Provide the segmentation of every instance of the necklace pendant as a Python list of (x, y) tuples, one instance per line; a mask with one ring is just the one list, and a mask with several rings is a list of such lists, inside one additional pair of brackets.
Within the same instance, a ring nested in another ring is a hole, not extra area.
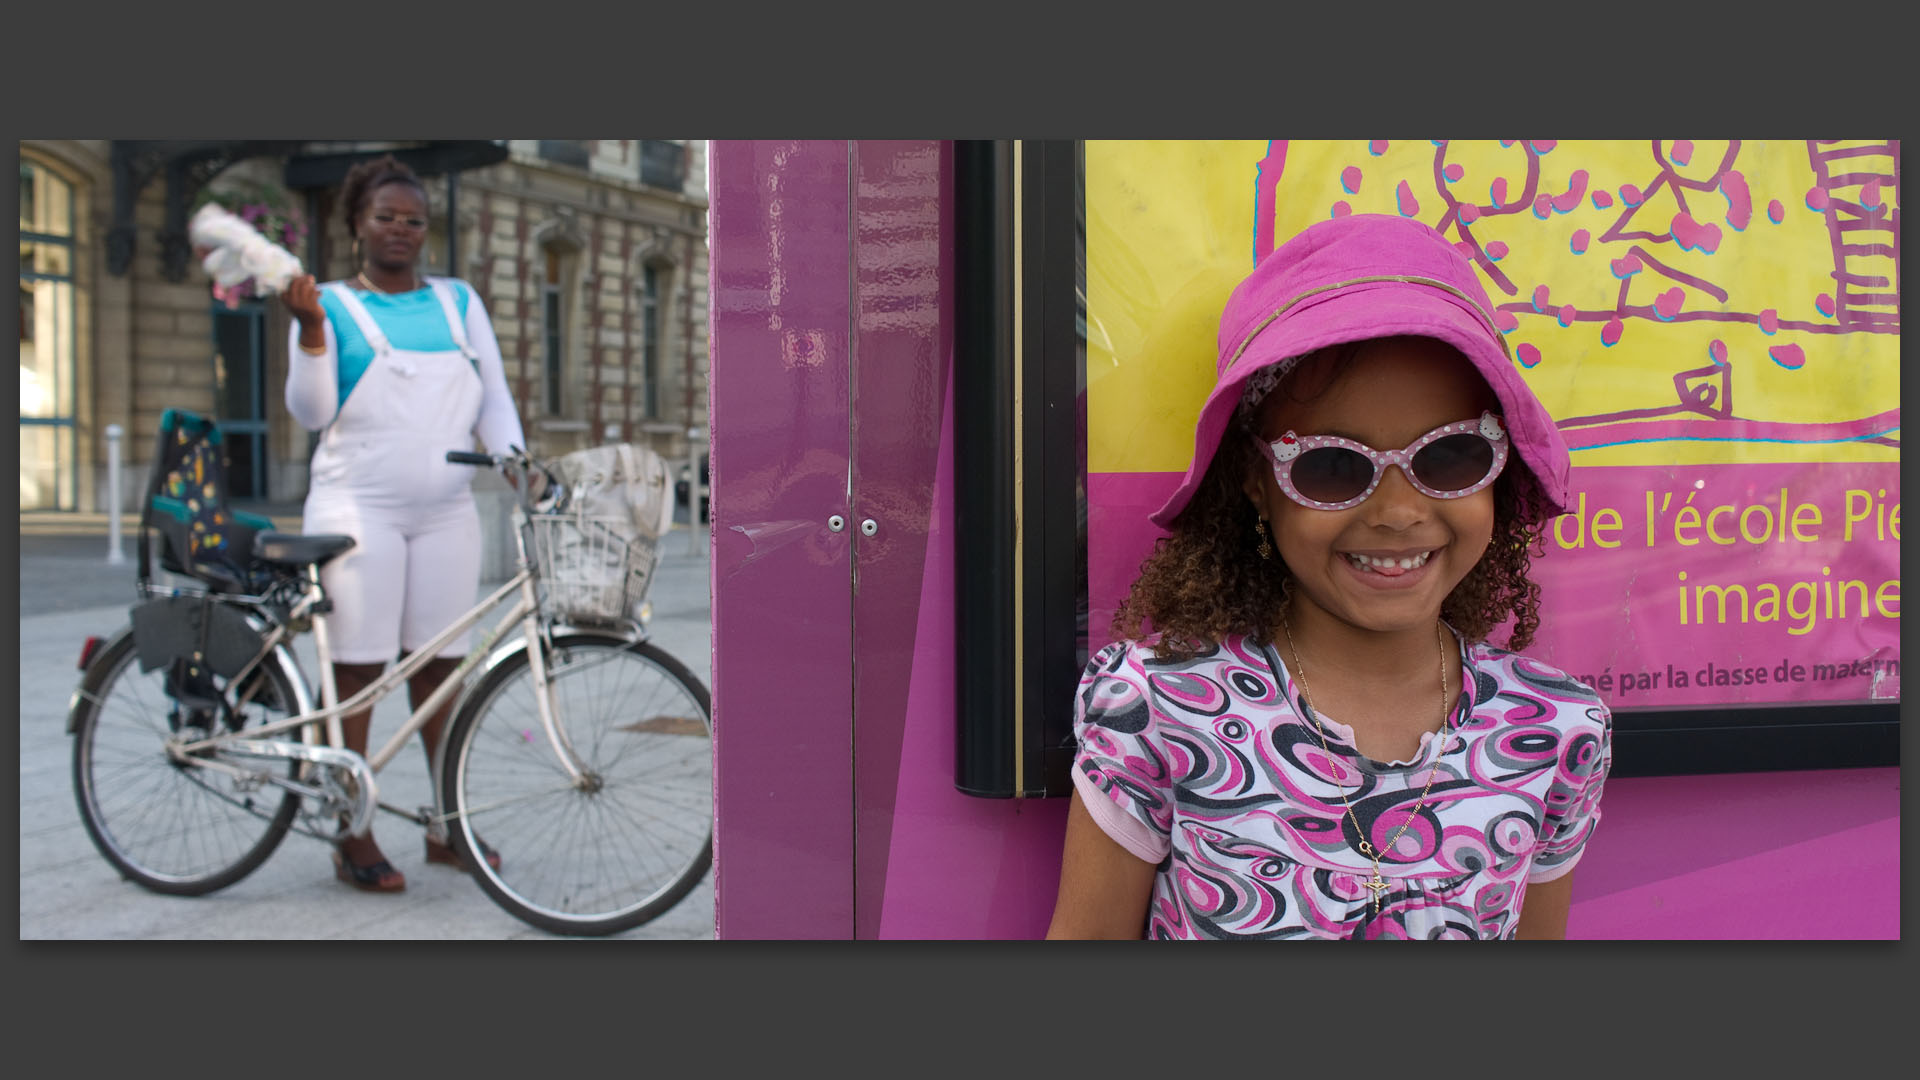
[(1371, 901), (1372, 913), (1377, 916), (1379, 912), (1381, 893), (1389, 887), (1389, 883), (1382, 879), (1376, 866), (1370, 879), (1363, 883), (1365, 888), (1371, 891)]

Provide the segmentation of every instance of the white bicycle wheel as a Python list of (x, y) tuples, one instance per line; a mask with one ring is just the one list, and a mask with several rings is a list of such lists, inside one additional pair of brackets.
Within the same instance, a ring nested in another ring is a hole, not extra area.
[[(652, 645), (596, 634), (557, 635), (547, 667), (558, 721), (583, 770), (580, 782), (570, 779), (540, 721), (529, 657), (524, 651), (505, 661), (476, 687), (450, 729), (441, 781), (451, 841), (488, 895), (517, 917), (556, 934), (595, 936), (620, 932), (648, 921), (679, 902), (711, 866), (712, 760), (709, 693), (675, 658)], [(498, 866), (480, 855), (490, 849)]]

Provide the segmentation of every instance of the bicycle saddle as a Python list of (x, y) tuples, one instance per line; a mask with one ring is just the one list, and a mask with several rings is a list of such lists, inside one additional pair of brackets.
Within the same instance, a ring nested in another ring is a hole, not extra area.
[(354, 547), (357, 542), (352, 536), (332, 534), (316, 534), (312, 535), (271, 532), (262, 532), (254, 536), (252, 552), (255, 559), (292, 566), (321, 565)]

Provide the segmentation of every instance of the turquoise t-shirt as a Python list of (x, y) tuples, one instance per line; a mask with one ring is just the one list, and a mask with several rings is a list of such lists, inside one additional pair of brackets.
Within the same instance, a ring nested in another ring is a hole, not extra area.
[[(395, 294), (358, 292), (358, 298), (394, 348), (427, 352), (457, 349), (442, 308), (431, 287), (424, 287), (410, 292)], [(338, 381), (339, 404), (343, 406), (351, 390), (374, 358), (374, 350), (342, 302), (328, 289), (322, 289), (319, 296), (335, 333), (339, 360)], [(454, 281), (458, 312), (466, 318), (472, 289), (463, 281)]]

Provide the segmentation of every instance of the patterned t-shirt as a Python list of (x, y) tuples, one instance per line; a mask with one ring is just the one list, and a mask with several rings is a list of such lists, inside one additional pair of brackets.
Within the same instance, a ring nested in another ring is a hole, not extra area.
[[(1148, 938), (1512, 938), (1527, 888), (1571, 871), (1599, 819), (1600, 793), (1611, 762), (1611, 714), (1590, 688), (1546, 664), (1483, 644), (1462, 649), (1463, 670), (1470, 673), (1442, 738), (1428, 732), (1411, 761), (1382, 763), (1358, 753), (1351, 729), (1323, 716), (1325, 750), (1294, 682), (1274, 650), (1231, 636), (1211, 653), (1187, 661), (1155, 659), (1150, 642), (1115, 642), (1095, 654), (1081, 679), (1076, 702), (1074, 782), (1093, 819), (1124, 848), (1157, 866), (1146, 932)], [(1341, 797), (1342, 787), (1371, 844), (1378, 850), (1408, 820), (1438, 754), (1440, 763), (1424, 806), (1379, 862), (1386, 888), (1375, 916), (1366, 882), (1373, 874)]]

